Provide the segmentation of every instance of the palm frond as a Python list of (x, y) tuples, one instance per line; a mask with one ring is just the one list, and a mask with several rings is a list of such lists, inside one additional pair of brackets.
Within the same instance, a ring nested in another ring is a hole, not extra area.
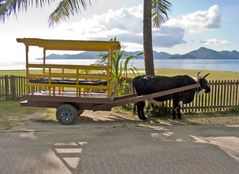
[(87, 8), (87, 4), (91, 4), (91, 0), (61, 0), (58, 4), (57, 8), (56, 8), (50, 16), (49, 19), (49, 26), (53, 26), (54, 24), (58, 23), (62, 20), (66, 20), (65, 19), (75, 15), (82, 11), (83, 8), (85, 10)]
[(168, 18), (168, 12), (170, 11), (171, 3), (167, 0), (152, 0), (152, 18), (154, 27), (160, 27), (161, 24), (165, 22)]
[(133, 76), (138, 76), (139, 74), (139, 73), (138, 69), (134, 66), (133, 65), (130, 69), (133, 74)]
[(38, 8), (38, 7), (42, 7), (46, 5), (48, 5), (55, 1), (56, 0), (0, 0), (0, 21), (2, 21), (4, 22), (6, 18), (10, 16), (12, 14), (17, 15), (17, 12), (22, 11), (27, 11), (28, 7), (30, 7), (34, 6)]

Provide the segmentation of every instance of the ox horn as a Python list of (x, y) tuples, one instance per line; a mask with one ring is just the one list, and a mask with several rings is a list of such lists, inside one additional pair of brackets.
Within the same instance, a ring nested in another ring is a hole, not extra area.
[(197, 78), (201, 72), (200, 70), (197, 74)]
[(205, 78), (211, 73), (209, 73), (204, 76), (202, 77)]

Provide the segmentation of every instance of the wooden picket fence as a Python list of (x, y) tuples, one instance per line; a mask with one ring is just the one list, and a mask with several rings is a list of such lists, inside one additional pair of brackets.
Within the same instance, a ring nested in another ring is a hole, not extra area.
[[(211, 92), (207, 94), (200, 95), (196, 94), (193, 102), (186, 104), (182, 107), (182, 111), (187, 113), (190, 112), (206, 112), (219, 111), (223, 111), (232, 109), (236, 108), (239, 109), (239, 81), (237, 80), (210, 80), (209, 83), (210, 89), (211, 87)], [(172, 107), (172, 101), (167, 101), (163, 103), (164, 108), (165, 107)]]
[[(187, 104), (183, 106), (183, 112), (198, 112), (215, 111), (219, 111), (228, 110), (232, 108), (238, 108), (239, 106), (239, 80), (211, 80), (210, 79), (209, 84), (211, 88), (211, 92), (209, 94), (199, 95), (195, 95), (194, 101), (191, 103)], [(0, 99), (12, 100), (19, 99), (24, 95), (26, 94), (25, 84), (26, 80), (26, 77), (22, 76), (13, 76), (3, 75), (5, 76), (0, 76)], [(172, 105), (172, 101), (167, 101), (163, 103), (164, 108), (165, 107), (171, 107)], [(132, 93), (132, 80), (129, 80), (129, 87), (128, 91)]]
[(233, 108), (238, 108), (239, 106), (239, 81), (237, 80), (211, 80), (213, 81), (209, 81), (210, 89), (211, 87), (211, 92), (207, 94), (201, 95), (196, 95), (194, 100), (193, 102), (188, 104), (183, 107), (183, 111), (186, 112), (215, 111), (220, 111), (229, 110)]
[(13, 100), (19, 99), (24, 95), (26, 91), (25, 87), (26, 77), (22, 76), (16, 76), (2, 75), (4, 76), (0, 76), (0, 99)]

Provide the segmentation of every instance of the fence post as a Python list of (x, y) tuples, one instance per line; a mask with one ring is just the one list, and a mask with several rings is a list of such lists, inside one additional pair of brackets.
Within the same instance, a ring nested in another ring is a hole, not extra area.
[(10, 87), (11, 95), (11, 99), (16, 99), (16, 91), (15, 78), (14, 76), (10, 76)]
[(5, 96), (8, 101), (9, 98), (9, 85), (8, 76), (6, 75), (4, 76), (5, 82)]
[(239, 90), (238, 92), (239, 81), (237, 79), (236, 84), (236, 104), (238, 108), (239, 106)]

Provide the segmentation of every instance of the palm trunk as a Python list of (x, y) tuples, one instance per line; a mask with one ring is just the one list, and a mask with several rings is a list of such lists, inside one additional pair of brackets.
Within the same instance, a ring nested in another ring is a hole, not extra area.
[(144, 51), (145, 63), (145, 67), (146, 75), (154, 75), (154, 66), (153, 57), (152, 40), (152, 18), (151, 14), (152, 6), (152, 0), (144, 0), (144, 11), (143, 28), (143, 37)]

